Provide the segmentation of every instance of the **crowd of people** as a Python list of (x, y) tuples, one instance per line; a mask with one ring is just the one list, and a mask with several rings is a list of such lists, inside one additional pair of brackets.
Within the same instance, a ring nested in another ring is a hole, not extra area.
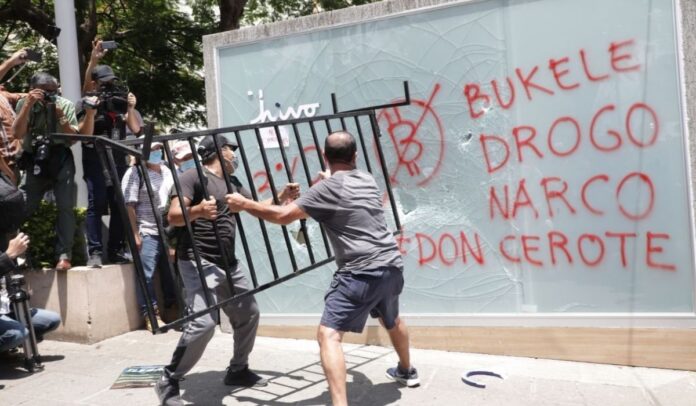
[[(289, 183), (278, 192), (276, 205), (272, 199), (257, 203), (235, 175), (237, 143), (222, 135), (206, 136), (192, 152), (187, 140), (171, 144), (174, 165), (168, 165), (163, 158), (163, 144), (155, 142), (145, 164), (133, 166), (126, 155), (113, 151), (128, 219), (121, 218), (114, 189), (104, 176), (104, 157), (89, 141), (82, 144), (82, 165), (88, 193), (86, 228), (89, 267), (100, 268), (105, 262), (122, 263), (129, 261), (123, 224), (128, 220), (141, 261), (145, 278), (144, 290), (137, 284), (138, 304), (144, 316), (149, 305), (154, 309), (157, 323), (163, 324), (153, 280), (159, 269), (165, 309), (174, 305), (181, 296), (188, 312), (193, 314), (250, 289), (250, 284), (235, 254), (236, 213), (242, 211), (274, 223), (285, 224), (311, 217), (325, 226), (333, 247), (338, 268), (325, 298), (325, 307), (317, 335), (322, 363), (334, 406), (347, 404), (345, 363), (341, 345), (344, 332), (362, 332), (369, 316), (376, 317), (387, 330), (400, 360), (397, 366), (387, 370), (387, 377), (408, 386), (419, 385), (418, 373), (410, 361), (408, 329), (399, 316), (399, 296), (404, 286), (402, 257), (392, 234), (388, 231), (382, 208), (381, 193), (373, 177), (357, 168), (356, 141), (349, 132), (335, 132), (326, 137), (323, 156), (330, 170), (320, 174), (323, 179), (301, 194), (299, 184)], [(111, 67), (99, 63), (106, 52), (96, 40), (85, 75), (82, 100), (76, 105), (59, 95), (59, 81), (48, 73), (38, 72), (30, 78), (27, 94), (9, 93), (0, 88), (0, 113), (3, 142), (0, 151), (0, 185), (4, 184), (25, 217), (32, 214), (46, 191), (52, 190), (58, 210), (55, 270), (64, 271), (70, 268), (75, 226), (75, 164), (68, 140), (50, 137), (48, 130), (54, 123), (60, 133), (106, 136), (116, 140), (141, 135), (144, 124), (136, 106), (136, 96), (123, 88)], [(214, 310), (186, 323), (171, 359), (155, 388), (162, 405), (182, 405), (179, 382), (195, 366), (213, 335), (219, 316)], [(222, 307), (234, 330), (234, 348), (223, 383), (236, 386), (266, 386), (267, 380), (249, 369), (249, 362), (259, 322), (259, 308), (252, 294)], [(29, 238), (17, 229), (20, 224), (0, 225), (0, 249), (0, 274), (16, 269), (16, 258), (27, 250)], [(170, 226), (181, 228), (191, 224), (192, 234), (182, 233), (177, 238), (174, 258), (183, 289), (179, 293), (168, 266), (172, 253), (165, 251), (165, 244), (157, 226), (156, 215), (166, 220)], [(16, 347), (27, 335), (9, 312), (0, 316), (0, 351)], [(60, 324), (57, 313), (34, 308), (32, 319), (39, 338)], [(0, 65), (0, 78), (12, 68), (27, 61), (22, 49)], [(106, 248), (102, 238), (102, 215), (110, 214)], [(142, 177), (146, 172), (155, 195), (151, 202)], [(197, 269), (193, 243), (199, 253), (203, 269)], [(173, 190), (174, 178), (172, 170), (176, 170), (181, 190)], [(193, 155), (200, 157), (201, 167), (196, 169)], [(143, 317), (148, 329), (152, 329), (149, 317)], [(8, 206), (11, 199), (0, 199), (0, 204)]]
[[(55, 115), (61, 129), (72, 132), (77, 127), (74, 106), (65, 99), (59, 97), (55, 94), (58, 84), (55, 78), (45, 73), (36, 73), (30, 80), (28, 93), (11, 93), (0, 85), (0, 133), (2, 140), (0, 151), (0, 209), (4, 214), (0, 222), (0, 270), (0, 354), (14, 350), (25, 342), (31, 334), (26, 326), (19, 322), (9, 296), (11, 287), (8, 276), (17, 269), (17, 259), (27, 251), (30, 243), (29, 236), (18, 230), (22, 221), (31, 210), (35, 210), (41, 197), (37, 197), (38, 190), (47, 186), (37, 177), (49, 168), (43, 165), (49, 161), (37, 163), (37, 168), (30, 171), (19, 171), (24, 162), (20, 159), (22, 151), (33, 151), (34, 146), (26, 135), (33, 128), (45, 128), (48, 114), (40, 108), (44, 97), (50, 97), (55, 103)], [(31, 320), (37, 341), (41, 340), (45, 334), (57, 328), (61, 322), (60, 316), (52, 311), (36, 308), (30, 308)], [(12, 68), (26, 62), (26, 51), (20, 49), (0, 65), (0, 81)], [(20, 180), (25, 187), (29, 182), (32, 195), (27, 194), (27, 188), (18, 189)], [(57, 244), (66, 244), (66, 240), (58, 239)], [(70, 198), (65, 193), (60, 195), (60, 199)], [(69, 168), (59, 175), (64, 177)], [(70, 185), (61, 185), (63, 191)], [(73, 217), (71, 227), (75, 227)], [(70, 208), (71, 214), (74, 203)]]
[[(0, 206), (5, 213), (12, 213), (13, 224), (0, 224), (0, 247), (5, 253), (0, 259), (0, 297), (7, 303), (8, 282), (4, 276), (17, 269), (17, 257), (25, 254), (30, 240), (19, 229), (21, 223), (35, 212), (47, 192), (51, 192), (57, 209), (55, 252), (55, 270), (66, 271), (71, 268), (76, 222), (74, 209), (76, 205), (76, 165), (69, 140), (49, 136), (51, 129), (66, 134), (103, 135), (118, 139), (139, 135), (143, 126), (143, 119), (135, 108), (137, 101), (134, 94), (127, 91), (109, 66), (98, 63), (106, 53), (98, 39), (94, 44), (85, 75), (82, 98), (77, 104), (61, 96), (59, 80), (47, 72), (35, 72), (28, 80), (26, 93), (11, 92), (0, 85), (0, 159)], [(93, 143), (86, 142), (81, 145), (83, 176), (88, 192), (88, 203), (86, 221), (86, 235), (89, 267), (100, 268), (105, 261), (121, 265), (130, 261), (125, 241), (123, 223), (116, 205), (114, 188), (106, 183), (103, 158), (96, 151)], [(5, 305), (0, 308), (0, 353), (16, 348), (28, 335), (28, 331), (17, 322), (10, 306)], [(32, 309), (32, 320), (37, 338), (58, 327), (61, 321), (56, 313), (41, 309)], [(12, 69), (29, 61), (28, 51), (21, 48), (0, 64), (0, 81)], [(113, 151), (119, 177), (123, 177), (128, 169), (128, 159), (124, 154)], [(163, 286), (168, 306), (176, 300), (173, 282), (164, 277)], [(110, 214), (108, 243), (105, 251), (102, 233), (102, 216)], [(144, 236), (148, 235), (147, 220), (138, 219), (138, 231)], [(145, 239), (146, 243), (143, 251), (149, 264), (152, 249), (149, 239)], [(140, 197), (129, 195), (128, 205), (137, 208)], [(150, 286), (154, 267), (153, 263), (147, 278)], [(138, 299), (142, 305), (144, 295), (139, 290)], [(171, 272), (160, 272), (166, 277)]]

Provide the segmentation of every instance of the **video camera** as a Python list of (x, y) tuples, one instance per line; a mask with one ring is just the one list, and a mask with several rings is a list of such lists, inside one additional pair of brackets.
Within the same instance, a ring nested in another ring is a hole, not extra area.
[(43, 90), (43, 98), (44, 102), (49, 103), (56, 103), (58, 92), (56, 91), (51, 92)]
[(101, 111), (119, 114), (126, 114), (128, 109), (128, 100), (129, 88), (124, 84), (116, 81), (104, 83), (100, 86), (97, 92), (90, 92), (86, 93), (86, 96), (97, 96), (100, 101), (96, 107)]

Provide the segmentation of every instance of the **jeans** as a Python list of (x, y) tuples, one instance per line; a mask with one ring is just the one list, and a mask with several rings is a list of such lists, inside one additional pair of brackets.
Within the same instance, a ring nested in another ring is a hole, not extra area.
[[(103, 174), (103, 168), (95, 148), (82, 147), (83, 178), (87, 184), (88, 194), (88, 205), (85, 223), (86, 227), (88, 251), (90, 255), (104, 252), (102, 242), (102, 224), (101, 217), (110, 212), (108, 244), (108, 252), (112, 254), (122, 249), (125, 245), (123, 224), (114, 193), (114, 186), (107, 187)], [(119, 180), (121, 180), (127, 169), (124, 158), (121, 154), (114, 153)]]
[[(165, 303), (165, 308), (176, 303), (176, 288), (170, 271), (166, 253), (160, 237), (155, 235), (144, 235), (142, 238), (142, 245), (140, 251), (140, 255), (146, 282), (147, 291), (154, 307), (158, 305), (155, 291), (152, 280), (156, 269), (159, 268), (160, 272), (160, 280)], [(145, 296), (142, 291), (140, 283), (136, 282), (137, 296), (140, 309), (143, 314), (146, 312), (146, 303)]]
[[(0, 316), (0, 352), (9, 350), (21, 345), (30, 332), (20, 323), (14, 319), (14, 313)], [(42, 340), (45, 334), (56, 329), (59, 325), (61, 321), (60, 317), (57, 313), (43, 309), (31, 308), (32, 322), (36, 336), (38, 341)]]
[(34, 175), (31, 170), (27, 170), (25, 182), (22, 188), (26, 197), (26, 213), (27, 217), (31, 216), (36, 210), (46, 191), (52, 189), (55, 197), (58, 212), (56, 230), (57, 237), (55, 247), (57, 259), (71, 259), (76, 225), (74, 210), (76, 203), (76, 186), (74, 181), (75, 167), (72, 153), (68, 150), (64, 161), (55, 177), (42, 177)]

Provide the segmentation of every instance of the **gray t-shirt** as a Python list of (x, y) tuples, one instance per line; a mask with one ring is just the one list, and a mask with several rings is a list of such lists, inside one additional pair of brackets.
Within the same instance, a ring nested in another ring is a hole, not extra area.
[(350, 171), (340, 171), (314, 185), (295, 202), (308, 215), (324, 225), (334, 251), (339, 272), (350, 272), (355, 274), (372, 273), (376, 268), (387, 266), (403, 268), (402, 257), (394, 237), (388, 230), (382, 206), (381, 192), (371, 174), (355, 169)]

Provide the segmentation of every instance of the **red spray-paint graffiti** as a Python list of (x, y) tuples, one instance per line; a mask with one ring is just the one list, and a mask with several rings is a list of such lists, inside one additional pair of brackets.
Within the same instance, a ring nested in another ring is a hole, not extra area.
[[(412, 99), (412, 104), (407, 108), (398, 107), (382, 110), (378, 115), (378, 119), (389, 135), (396, 153), (397, 159), (396, 166), (390, 169), (390, 179), (395, 185), (415, 181), (417, 186), (425, 186), (438, 174), (444, 158), (444, 137), (445, 131), (440, 118), (434, 108), (433, 103), (437, 94), (441, 88), (440, 84), (436, 84), (427, 100)], [(436, 137), (438, 142), (426, 145), (422, 141), (426, 137)], [(407, 171), (408, 177), (400, 176), (402, 167)], [(431, 145), (438, 150), (426, 150)], [(425, 168), (429, 168), (426, 172)]]
[[(260, 194), (270, 190), (270, 184), (268, 179), (268, 175), (265, 170), (259, 170), (253, 174), (254, 184), (261, 182), (261, 185), (257, 188), (257, 192)], [(300, 162), (300, 156), (296, 156), (291, 159), (290, 166), (290, 173), (296, 178), (297, 167)], [(272, 168), (279, 174), (285, 170), (283, 163), (277, 162)], [(303, 148), (305, 156), (309, 156), (309, 153), (316, 151), (316, 147), (314, 145), (310, 145)], [(316, 176), (311, 180), (311, 184), (315, 183), (320, 179), (316, 173), (311, 173)], [(278, 187), (277, 183), (275, 187)]]

